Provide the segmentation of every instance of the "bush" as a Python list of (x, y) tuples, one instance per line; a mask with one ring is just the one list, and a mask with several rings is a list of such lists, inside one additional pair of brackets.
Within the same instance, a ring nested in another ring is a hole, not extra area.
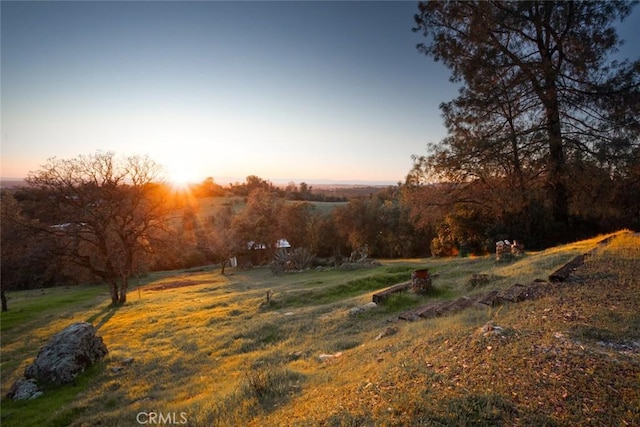
[(279, 400), (287, 397), (294, 392), (300, 389), (299, 383), (303, 379), (303, 375), (285, 368), (263, 367), (246, 371), (242, 388), (243, 395), (253, 395), (262, 403), (268, 401)]
[(270, 265), (272, 272), (275, 274), (286, 272), (291, 272), (302, 271), (309, 268), (315, 256), (306, 248), (297, 248), (290, 252), (279, 251), (274, 255), (274, 259)]

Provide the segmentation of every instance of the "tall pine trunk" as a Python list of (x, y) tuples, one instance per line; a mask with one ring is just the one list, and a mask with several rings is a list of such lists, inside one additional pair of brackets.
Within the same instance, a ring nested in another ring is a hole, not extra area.
[(548, 164), (548, 176), (547, 181), (552, 209), (553, 220), (557, 223), (568, 225), (569, 216), (568, 209), (568, 194), (565, 182), (565, 173), (566, 169), (565, 158), (560, 118), (560, 109), (558, 99), (558, 93), (552, 78), (547, 78), (548, 84), (546, 88), (546, 98), (544, 101), (547, 129), (549, 153)]

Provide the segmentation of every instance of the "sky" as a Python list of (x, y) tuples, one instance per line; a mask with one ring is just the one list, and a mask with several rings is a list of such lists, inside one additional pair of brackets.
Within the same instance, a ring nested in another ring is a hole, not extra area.
[[(165, 168), (167, 179), (198, 181), (211, 176), (217, 181), (242, 181), (250, 174), (275, 182), (321, 182), (394, 184), (403, 180), (413, 164), (410, 156), (426, 154), (426, 144), (440, 141), (446, 134), (438, 106), (456, 97), (457, 86), (449, 82), (449, 70), (416, 51), (423, 36), (411, 31), (417, 2), (211, 2), (13, 2), (1, 1), (1, 178), (22, 178), (52, 157), (66, 159), (111, 150), (119, 156), (147, 155)], [(629, 41), (621, 53), (640, 56), (632, 34), (640, 23), (638, 7), (618, 33)]]

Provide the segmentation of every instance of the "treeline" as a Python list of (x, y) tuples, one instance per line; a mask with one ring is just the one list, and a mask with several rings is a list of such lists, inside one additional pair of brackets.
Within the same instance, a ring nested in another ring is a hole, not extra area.
[(376, 257), (405, 257), (429, 254), (429, 236), (412, 226), (407, 205), (402, 201), (402, 187), (390, 187), (375, 194), (352, 199), (345, 203), (324, 205), (314, 200), (312, 188), (304, 184), (280, 188), (252, 175), (244, 184), (221, 188), (210, 179), (202, 183), (219, 196), (222, 188), (227, 196), (216, 210), (204, 210), (206, 192), (178, 192), (158, 180), (157, 166), (151, 159), (138, 157), (118, 158), (112, 153), (100, 153), (69, 159), (52, 159), (39, 170), (31, 173), (27, 179), (28, 186), (2, 190), (2, 289), (20, 289), (96, 280), (108, 283), (114, 304), (126, 301), (126, 291), (129, 279), (150, 270), (182, 268), (211, 263), (226, 264), (230, 257), (245, 254), (253, 248), (259, 248), (270, 257), (278, 248), (277, 242), (285, 238), (293, 249), (304, 248), (327, 263), (349, 258), (352, 251), (366, 246), (369, 254)]
[(253, 242), (271, 254), (276, 251), (278, 240), (285, 239), (293, 248), (304, 248), (318, 258), (330, 258), (334, 263), (349, 258), (353, 251), (366, 247), (370, 256), (387, 258), (425, 256), (429, 254), (430, 236), (412, 226), (409, 207), (403, 201), (402, 186), (386, 188), (368, 196), (353, 198), (344, 204), (325, 206), (320, 203), (288, 199), (280, 191), (268, 188), (258, 188), (251, 191), (243, 203), (231, 198), (214, 213), (205, 213), (198, 211), (200, 204), (196, 203), (185, 210), (182, 219), (181, 259), (165, 259), (162, 268), (171, 268), (192, 266), (209, 262), (223, 262), (231, 256), (248, 252), (248, 242)]
[(346, 202), (348, 198), (344, 195), (345, 191), (327, 190), (313, 191), (313, 187), (303, 181), (298, 185), (293, 182), (291, 182), (284, 187), (276, 186), (274, 184), (255, 175), (248, 175), (243, 183), (234, 183), (224, 186), (215, 183), (213, 177), (208, 177), (201, 183), (189, 185), (189, 189), (194, 196), (199, 198), (206, 197), (241, 196), (246, 198), (253, 190), (260, 189), (276, 193), (280, 196), (288, 200), (328, 202)]
[[(635, 160), (613, 174), (593, 165), (587, 169), (584, 162), (572, 166), (570, 222), (569, 227), (553, 221), (553, 209), (546, 197), (544, 175), (530, 180), (525, 193), (505, 177), (433, 184), (424, 183), (426, 158), (416, 158), (416, 165), (404, 183), (337, 205), (290, 199), (291, 189), (283, 191), (262, 180), (248, 180), (246, 184), (256, 184), (246, 196), (242, 193), (222, 199), (217, 209), (204, 209), (206, 199), (187, 196), (156, 180), (154, 163), (146, 158), (118, 159), (110, 152), (68, 160), (53, 160), (28, 178), (28, 186), (2, 191), (1, 208), (2, 290), (31, 288), (96, 280), (108, 283), (114, 304), (126, 301), (127, 284), (131, 278), (150, 270), (186, 268), (217, 262), (224, 268), (232, 256), (246, 256), (248, 261), (269, 262), (278, 250), (278, 242), (285, 238), (294, 250), (303, 248), (320, 263), (335, 264), (347, 260), (355, 250), (380, 258), (442, 256), (484, 254), (494, 251), (496, 240), (515, 239), (522, 241), (528, 249), (536, 249), (581, 237), (623, 228), (638, 228), (640, 223), (640, 158), (637, 150)], [(257, 248), (263, 255), (254, 260)]]
[[(304, 183), (281, 188), (255, 176), (248, 177), (245, 183), (223, 188), (208, 180), (190, 191), (178, 191), (160, 180), (159, 166), (149, 158), (136, 156), (119, 158), (113, 153), (100, 152), (71, 159), (50, 159), (41, 169), (29, 174), (26, 186), (2, 190), (1, 207), (2, 290), (32, 288), (97, 280), (107, 284), (114, 304), (125, 302), (128, 283), (131, 278), (150, 270), (182, 268), (211, 263), (220, 263), (223, 268), (231, 257), (259, 249), (268, 256), (262, 260), (268, 262), (278, 248), (277, 243), (285, 238), (294, 250), (302, 247), (311, 254), (337, 262), (350, 256), (351, 252), (366, 245), (371, 256), (382, 257), (410, 256), (428, 253), (428, 240), (407, 222), (409, 212), (402, 202), (400, 187), (387, 189), (376, 194), (353, 199), (343, 204), (323, 204), (314, 200), (327, 201), (344, 200), (313, 196), (312, 188)], [(202, 209), (211, 194), (222, 195), (222, 190), (227, 196), (217, 210)]]

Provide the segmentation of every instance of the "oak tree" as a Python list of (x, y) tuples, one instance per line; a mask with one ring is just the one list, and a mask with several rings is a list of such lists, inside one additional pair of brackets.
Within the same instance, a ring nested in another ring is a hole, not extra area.
[(160, 238), (171, 210), (166, 201), (166, 189), (158, 183), (161, 167), (147, 157), (133, 156), (118, 159), (113, 152), (98, 152), (94, 154), (68, 159), (51, 158), (37, 171), (30, 173), (26, 181), (31, 187), (46, 195), (46, 201), (50, 223), (41, 230), (55, 235), (62, 249), (62, 254), (68, 261), (88, 270), (108, 284), (113, 305), (125, 303), (129, 278), (140, 269), (147, 255)]
[(225, 269), (230, 262), (231, 258), (237, 255), (244, 249), (246, 243), (239, 239), (237, 231), (233, 224), (234, 219), (236, 215), (232, 206), (225, 206), (219, 210), (212, 216), (206, 222), (205, 226), (198, 228), (197, 233), (198, 246), (208, 257), (221, 266), (221, 274), (225, 275)]
[(253, 242), (256, 245), (263, 245), (268, 253), (272, 253), (276, 250), (276, 246), (279, 239), (283, 238), (281, 227), (281, 222), (284, 205), (284, 200), (277, 193), (266, 188), (257, 187), (248, 196), (246, 205), (242, 211), (234, 217), (232, 226), (236, 231), (238, 238), (245, 243)]

